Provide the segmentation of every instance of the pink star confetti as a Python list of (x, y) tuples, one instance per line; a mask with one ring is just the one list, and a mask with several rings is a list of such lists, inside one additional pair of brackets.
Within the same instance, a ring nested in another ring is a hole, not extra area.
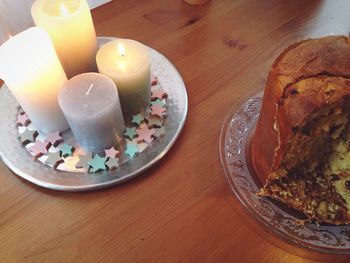
[(60, 135), (60, 133), (61, 132), (58, 131), (48, 134), (45, 140), (45, 142), (50, 142), (55, 148), (61, 141), (62, 143), (63, 139)]
[(151, 109), (151, 115), (153, 116), (157, 116), (161, 118), (162, 118), (166, 110), (166, 109), (161, 106), (158, 105), (155, 105), (150, 107)]
[(137, 129), (138, 136), (137, 141), (138, 142), (142, 142), (144, 141), (148, 143), (151, 143), (153, 139), (152, 140), (152, 135), (153, 135), (155, 131), (154, 129), (150, 129), (146, 126), (142, 126), (144, 127)]
[(159, 89), (152, 90), (151, 100), (152, 99), (161, 99), (167, 96), (167, 93), (161, 88), (157, 88)]
[(158, 84), (158, 80), (157, 77), (154, 77), (151, 83), (152, 86), (154, 86)]
[(113, 147), (109, 148), (111, 149), (106, 149), (105, 152), (105, 157), (115, 158), (121, 153)]
[(31, 122), (28, 116), (26, 115), (28, 114), (22, 114), (24, 115), (19, 114), (17, 118), (17, 123), (16, 121), (17, 126), (26, 126), (31, 123)]
[(50, 144), (47, 142), (43, 142), (39, 140), (37, 140), (34, 145), (29, 148), (29, 150), (33, 155), (35, 159), (38, 158), (43, 155), (47, 153), (49, 148), (50, 148)]

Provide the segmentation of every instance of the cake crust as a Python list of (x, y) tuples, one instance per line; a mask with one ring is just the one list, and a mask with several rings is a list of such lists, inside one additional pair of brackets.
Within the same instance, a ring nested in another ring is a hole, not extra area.
[(288, 120), (297, 118), (301, 121), (312, 112), (306, 111), (296, 116), (289, 116), (294, 113), (283, 108), (283, 101), (286, 95), (285, 91), (296, 82), (309, 77), (318, 76), (336, 76), (350, 78), (350, 38), (343, 36), (330, 36), (324, 38), (307, 40), (296, 43), (290, 46), (278, 57), (269, 73), (263, 99), (263, 103), (260, 114), (255, 133), (252, 139), (251, 146), (251, 154), (253, 166), (259, 177), (264, 182), (269, 179), (271, 172), (279, 167), (281, 160), (286, 149), (286, 145), (292, 134), (292, 128), (291, 124)]

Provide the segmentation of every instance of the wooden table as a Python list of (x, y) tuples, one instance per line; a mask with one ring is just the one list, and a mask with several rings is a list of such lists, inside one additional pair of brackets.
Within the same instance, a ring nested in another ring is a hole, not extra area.
[(189, 94), (189, 115), (182, 134), (170, 152), (160, 163), (149, 170), (141, 177), (119, 186), (100, 191), (85, 193), (68, 193), (45, 190), (26, 182), (13, 174), (1, 163), (0, 172), (0, 262), (214, 262), (349, 262), (349, 258), (342, 256), (330, 256), (300, 249), (290, 245), (273, 236), (250, 216), (234, 196), (226, 180), (219, 158), (218, 147), (220, 129), (226, 114), (263, 89), (269, 67), (278, 54), (291, 43), (299, 39), (331, 34), (350, 34), (350, 2), (346, 0), (305, 1), (297, 0), (213, 0), (209, 4), (198, 7), (186, 5), (181, 0), (151, 0), (147, 1), (131, 0), (116, 0), (93, 11), (97, 34), (101, 36), (115, 36), (136, 39), (158, 50), (170, 59), (182, 74)]

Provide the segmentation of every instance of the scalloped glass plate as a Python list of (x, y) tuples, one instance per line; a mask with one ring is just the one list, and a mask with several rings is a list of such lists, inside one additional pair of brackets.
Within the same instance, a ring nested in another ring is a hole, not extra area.
[(232, 111), (226, 118), (223, 124), (220, 137), (220, 155), (222, 164), (228, 181), (233, 192), (241, 203), (253, 216), (257, 220), (266, 226), (269, 230), (289, 243), (295, 244), (301, 247), (328, 253), (341, 254), (350, 254), (350, 225), (339, 226), (325, 225), (318, 225), (311, 223), (303, 225), (298, 224), (296, 220), (305, 219), (302, 215), (280, 203), (265, 197), (258, 197), (256, 194), (259, 190), (262, 184), (253, 169), (250, 163), (250, 136), (254, 130), (256, 122), (258, 118), (262, 102), (262, 92), (247, 101), (237, 110)]

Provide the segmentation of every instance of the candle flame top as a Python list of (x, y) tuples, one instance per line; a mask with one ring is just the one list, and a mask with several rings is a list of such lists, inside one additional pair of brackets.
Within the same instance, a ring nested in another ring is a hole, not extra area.
[(60, 4), (60, 15), (63, 17), (67, 17), (69, 15), (69, 11), (63, 2)]
[(120, 42), (118, 44), (118, 51), (121, 57), (125, 57), (126, 56), (125, 52), (125, 48), (123, 44)]

